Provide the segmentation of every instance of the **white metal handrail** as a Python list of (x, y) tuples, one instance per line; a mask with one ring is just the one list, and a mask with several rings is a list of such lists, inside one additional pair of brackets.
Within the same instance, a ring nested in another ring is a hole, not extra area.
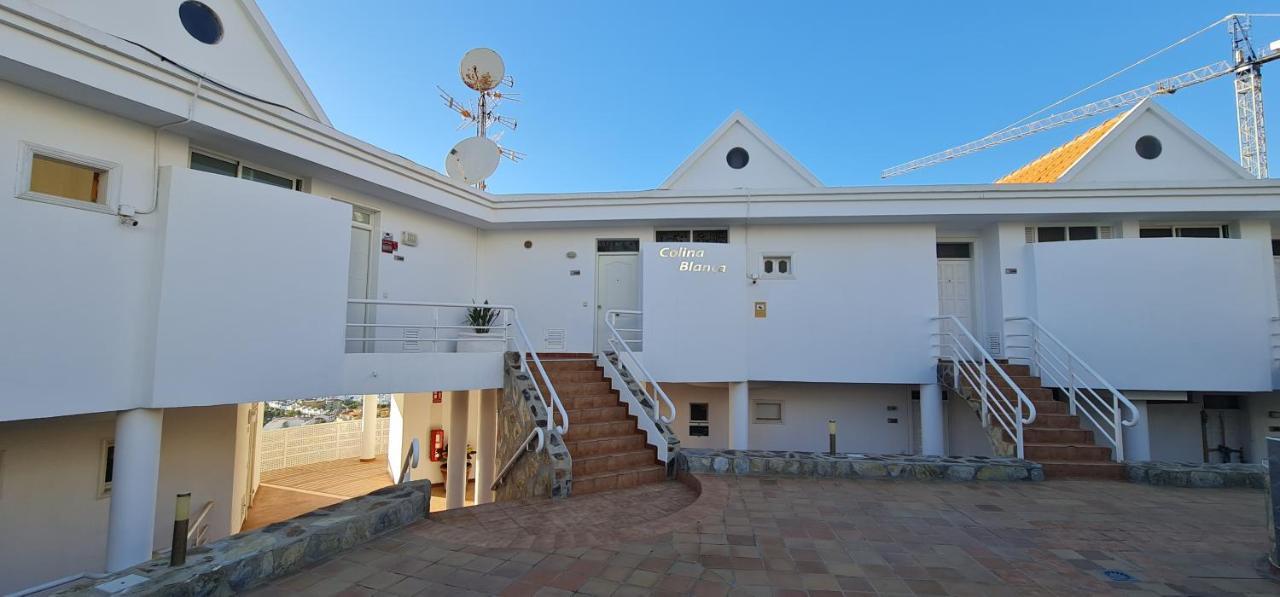
[(415, 436), (410, 443), (410, 447), (404, 458), (398, 479), (398, 483), (405, 483), (412, 480), (412, 469), (419, 465), (421, 449), (419, 439)]
[[(631, 345), (640, 343), (642, 338), (625, 339), (620, 332), (625, 332), (638, 334), (642, 333), (642, 328), (616, 328), (616, 320), (618, 316), (642, 317), (643, 311), (614, 309), (606, 311), (605, 316), (606, 326), (610, 333), (609, 343), (620, 355), (624, 354), (628, 356), (639, 374), (643, 375), (644, 379), (637, 378), (641, 391), (654, 402), (654, 414), (657, 419), (664, 423), (670, 424), (676, 419), (677, 412), (673, 402), (636, 356), (632, 349)], [(655, 400), (646, 387), (647, 383), (652, 386), (660, 401)], [(664, 404), (670, 416), (662, 416), (661, 411)]]
[[(569, 426), (568, 414), (550, 379), (519, 318), (517, 308), (511, 305), (437, 302), (349, 299), (348, 304), (431, 309), (432, 322), (428, 324), (404, 323), (346, 323), (347, 328), (373, 328), (432, 329), (432, 338), (375, 338), (345, 336), (347, 342), (374, 342), (374, 352), (378, 352), (376, 342), (431, 342), (434, 351), (440, 342), (458, 342), (460, 337), (440, 338), (439, 330), (485, 329), (502, 331), (493, 338), (501, 338), (504, 348), (514, 348), (519, 354), (521, 370), (532, 378), (540, 378), (546, 389), (545, 395), (537, 383), (532, 384), (549, 411), (549, 424), (560, 434), (566, 433)], [(462, 322), (440, 325), (440, 309), (469, 309), (477, 307), (489, 308), (502, 314), (502, 323), (485, 326), (469, 326)]]
[[(1017, 458), (1024, 458), (1024, 426), (1034, 422), (1037, 415), (1036, 407), (993, 357), (977, 341), (958, 318), (951, 316), (931, 318), (939, 324), (939, 330), (933, 334), (938, 340), (939, 358), (952, 360), (953, 387), (960, 388), (962, 379), (978, 393), (981, 419), (984, 427), (989, 427), (993, 419), (1016, 443)], [(999, 378), (1004, 380), (1008, 387), (1003, 389), (992, 377), (990, 371), (995, 371)], [(1006, 389), (1014, 395), (1007, 396)]]
[[(526, 438), (519, 449), (512, 455), (497, 474), (491, 485), (490, 490), (497, 490), (505, 480), (506, 475), (523, 456), (527, 452), (536, 452), (542, 450), (545, 444), (545, 431), (540, 427), (535, 427)], [(536, 444), (531, 448), (530, 446), (536, 439)]]
[[(1113, 459), (1118, 462), (1124, 461), (1124, 447), (1123, 428), (1135, 425), (1140, 417), (1139, 411), (1129, 399), (1034, 318), (1027, 316), (1006, 317), (1006, 322), (1025, 322), (1029, 328), (1027, 333), (1006, 334), (1007, 338), (1024, 338), (1028, 344), (1008, 344), (1007, 349), (1020, 349), (1026, 351), (1025, 356), (1009, 358), (1025, 361), (1045, 385), (1059, 388), (1067, 393), (1070, 414), (1083, 416), (1099, 430), (1113, 447)], [(1129, 419), (1123, 418), (1123, 411), (1128, 411)], [(1109, 393), (1109, 397), (1103, 396), (1099, 389)]]

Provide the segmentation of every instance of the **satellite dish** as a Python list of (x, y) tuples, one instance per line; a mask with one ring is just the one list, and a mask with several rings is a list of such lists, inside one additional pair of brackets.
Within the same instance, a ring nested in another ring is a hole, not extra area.
[(493, 174), (498, 167), (501, 154), (501, 150), (495, 142), (485, 137), (469, 137), (456, 144), (446, 157), (446, 171), (450, 177), (460, 180), (469, 185), (478, 184)]
[(482, 92), (492, 90), (502, 82), (505, 76), (505, 69), (503, 60), (495, 51), (487, 48), (477, 48), (469, 51), (464, 55), (460, 65), (461, 77), (465, 85), (474, 90)]

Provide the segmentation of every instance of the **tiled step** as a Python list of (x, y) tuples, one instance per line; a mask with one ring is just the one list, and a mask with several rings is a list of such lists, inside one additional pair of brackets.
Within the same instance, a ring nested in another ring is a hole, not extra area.
[[(1030, 377), (1031, 375), (1029, 365), (1024, 365), (1006, 364), (1002, 363), (1000, 367), (1011, 377)], [(994, 375), (998, 376), (993, 366), (988, 366), (988, 370)]]
[[(589, 383), (606, 381), (604, 374), (598, 369), (592, 370), (570, 370), (556, 371), (553, 377), (553, 383), (556, 384), (557, 390), (563, 385), (578, 383)], [(549, 375), (552, 372), (548, 370)]]
[[(1010, 379), (1020, 388), (1025, 390), (1030, 389), (1038, 389), (1042, 388), (1041, 382), (1040, 378), (1032, 376), (1023, 376), (1010, 374)], [(997, 374), (991, 378), (994, 383), (1000, 387), (1006, 388), (1010, 385), (1003, 378)]]
[(1066, 414), (1042, 413), (1038, 413), (1036, 419), (1029, 427), (1034, 428), (1080, 428), (1080, 421), (1078, 416)]
[(568, 359), (579, 360), (587, 359), (594, 360), (595, 356), (591, 353), (575, 353), (553, 352), (538, 352), (539, 360), (564, 360)]
[(1068, 403), (1051, 400), (1038, 400), (1032, 397), (1032, 401), (1037, 410), (1037, 414), (1069, 414), (1069, 407)]
[(1094, 445), (1094, 437), (1092, 431), (1076, 428), (1044, 428), (1028, 427), (1023, 429), (1025, 442), (1034, 443), (1057, 444)]
[[(542, 361), (543, 366), (553, 378), (554, 383), (556, 373), (567, 371), (597, 371), (599, 370), (594, 360), (582, 360), (575, 359), (562, 361), (546, 360)], [(532, 363), (530, 366), (536, 368)]]
[(568, 443), (580, 440), (629, 435), (636, 433), (636, 424), (634, 420), (615, 421), (595, 423), (577, 423), (570, 415), (570, 424), (568, 433), (564, 436), (564, 441)]
[(617, 436), (583, 440), (567, 441), (566, 446), (573, 459), (641, 450), (648, 446), (645, 435), (637, 433), (624, 436)]
[(587, 476), (617, 471), (628, 470), (656, 464), (656, 454), (653, 448), (646, 449), (591, 456), (581, 456), (573, 458), (572, 468), (575, 479)]
[(603, 491), (633, 487), (641, 484), (665, 481), (666, 475), (665, 468), (659, 464), (624, 470), (580, 477), (576, 475), (573, 481), (572, 494), (576, 496)]
[(555, 386), (556, 391), (558, 396), (562, 398), (569, 396), (586, 395), (595, 395), (608, 393), (612, 391), (610, 382), (606, 381), (590, 382), (589, 383), (581, 382), (561, 383), (553, 376), (552, 382)]
[[(1028, 398), (1033, 401), (1052, 401), (1054, 395), (1051, 389), (1036, 387), (1028, 387), (1018, 386)], [(994, 393), (998, 393), (1004, 396), (1009, 400), (1013, 400), (1016, 395), (1002, 379), (999, 383), (995, 384), (999, 390), (990, 390)], [(976, 396), (978, 393), (975, 387), (966, 380), (964, 383), (965, 388)]]
[(1071, 479), (1090, 479), (1123, 480), (1127, 479), (1127, 468), (1123, 463), (1105, 462), (1075, 462), (1038, 460), (1042, 464), (1046, 479), (1052, 480)]
[(1065, 461), (1106, 462), (1111, 460), (1111, 451), (1109, 447), (1091, 445), (1045, 444), (1026, 442), (1024, 446), (1025, 459), (1039, 462), (1044, 461)]
[(567, 411), (615, 406), (621, 403), (615, 391), (608, 394), (604, 394), (581, 396), (561, 396), (561, 401)]
[(566, 408), (571, 424), (571, 432), (574, 425), (619, 421), (625, 421), (632, 425), (634, 430), (634, 421), (630, 418), (627, 407), (620, 404), (593, 408)]

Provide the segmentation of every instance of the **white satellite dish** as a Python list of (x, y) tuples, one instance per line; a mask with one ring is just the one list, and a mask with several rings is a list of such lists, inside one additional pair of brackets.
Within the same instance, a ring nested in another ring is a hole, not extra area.
[(446, 157), (446, 171), (450, 177), (460, 180), (469, 185), (478, 184), (493, 174), (497, 169), (501, 155), (501, 149), (495, 142), (485, 137), (469, 137), (456, 144)]
[(492, 90), (502, 82), (505, 76), (505, 68), (503, 60), (494, 50), (486, 48), (477, 48), (469, 51), (463, 56), (460, 69), (463, 82), (471, 89), (482, 92)]

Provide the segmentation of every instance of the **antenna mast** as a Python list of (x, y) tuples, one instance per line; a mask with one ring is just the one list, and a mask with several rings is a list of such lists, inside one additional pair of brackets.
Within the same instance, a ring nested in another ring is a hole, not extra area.
[[(500, 125), (512, 131), (516, 130), (518, 123), (513, 119), (496, 113), (494, 109), (503, 100), (519, 101), (517, 94), (498, 92), (499, 86), (514, 87), (514, 80), (505, 74), (505, 67), (500, 55), (486, 47), (469, 50), (464, 56), (460, 68), (461, 79), (466, 86), (478, 92), (478, 98), (469, 104), (459, 101), (441, 87), (436, 86), (447, 108), (459, 114), (463, 121), (459, 128), (475, 125), (475, 137), (463, 140), (446, 156), (446, 171), (452, 176), (485, 190), (485, 180), (496, 170), (498, 157), (505, 157), (514, 162), (522, 160), (526, 155), (514, 150), (497, 146), (504, 130), (490, 140), (489, 131), (492, 125)], [(491, 149), (497, 154), (491, 159), (489, 153)]]

